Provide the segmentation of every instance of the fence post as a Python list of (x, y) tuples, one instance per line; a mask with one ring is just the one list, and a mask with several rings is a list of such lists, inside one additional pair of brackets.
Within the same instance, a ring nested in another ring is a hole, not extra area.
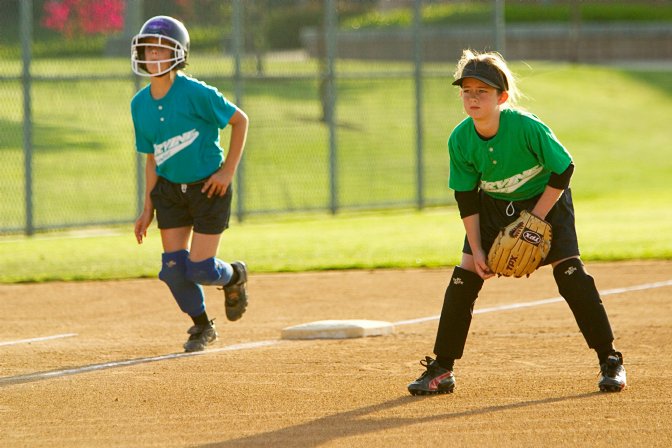
[[(244, 8), (242, 0), (233, 0), (232, 23), (232, 43), (234, 58), (234, 80), (235, 102), (238, 107), (242, 108), (244, 87), (243, 82), (241, 58), (244, 50), (244, 33)], [(245, 212), (244, 170), (245, 166), (244, 152), (236, 172), (236, 192), (237, 202), (236, 213), (238, 221), (242, 222), (244, 218)]]
[(327, 105), (325, 118), (329, 128), (329, 156), (330, 178), (330, 209), (332, 214), (336, 213), (339, 207), (338, 194), (338, 164), (336, 134), (336, 92), (334, 66), (334, 62), (336, 55), (336, 38), (337, 14), (334, 0), (325, 0), (324, 25), (326, 49), (326, 71), (325, 75)]
[(496, 49), (500, 54), (505, 55), (506, 49), (506, 38), (505, 15), (505, 0), (494, 0), (494, 15), (495, 43)]
[(418, 210), (424, 207), (424, 175), (423, 120), (423, 91), (422, 87), (423, 79), (422, 73), (423, 53), (422, 20), (422, 0), (414, 0), (413, 30), (414, 52), (414, 79), (415, 81), (416, 117), (416, 202)]
[[(143, 0), (126, 0), (124, 12), (124, 28), (123, 35), (130, 47), (132, 39), (139, 30), (142, 24), (142, 16)], [(146, 156), (135, 150), (136, 186), (136, 216), (140, 216), (143, 210), (144, 205), (145, 187), (145, 169)], [(133, 80), (134, 93), (137, 93), (141, 88), (140, 75), (132, 74)]]
[(25, 231), (26, 235), (33, 235), (35, 230), (33, 219), (33, 179), (32, 166), (33, 144), (32, 137), (31, 74), (30, 68), (32, 56), (31, 50), (32, 42), (32, 30), (33, 0), (25, 0), (20, 2), (20, 17), (22, 56), (22, 77), (23, 103), (23, 141), (25, 192)]

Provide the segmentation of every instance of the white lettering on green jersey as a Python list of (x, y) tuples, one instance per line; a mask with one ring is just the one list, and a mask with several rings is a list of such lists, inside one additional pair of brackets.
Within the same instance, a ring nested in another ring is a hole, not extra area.
[(544, 168), (539, 165), (508, 178), (493, 182), (481, 181), (480, 186), (481, 189), (487, 192), (494, 193), (510, 193), (515, 191), (537, 175), (542, 172)]

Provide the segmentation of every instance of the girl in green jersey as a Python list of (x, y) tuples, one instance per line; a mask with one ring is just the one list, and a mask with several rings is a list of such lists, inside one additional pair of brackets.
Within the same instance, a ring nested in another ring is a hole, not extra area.
[(514, 108), (519, 95), (514, 77), (502, 56), (495, 52), (481, 53), (465, 50), (458, 63), (453, 85), (459, 86), (464, 109), (468, 117), (458, 124), (449, 137), (450, 171), (449, 187), (453, 189), (466, 232), (461, 263), (454, 270), (446, 291), (434, 348), (436, 359), (427, 356), (421, 363), (427, 370), (417, 379), (408, 385), (410, 394), (420, 395), (452, 392), (455, 386), (454, 361), (462, 357), (472, 317), (474, 303), (485, 281), (493, 276), (487, 264), (487, 254), (499, 231), (517, 218), (523, 209), (551, 223), (553, 231), (551, 250), (542, 264), (550, 264), (560, 293), (566, 300), (589, 347), (596, 351), (600, 367), (598, 386), (602, 391), (621, 391), (627, 383), (622, 354), (613, 347), (614, 338), (608, 317), (593, 279), (586, 270), (580, 257), (575, 226), (572, 198), (569, 186), (574, 167), (572, 157), (556, 137), (550, 128), (534, 115)]

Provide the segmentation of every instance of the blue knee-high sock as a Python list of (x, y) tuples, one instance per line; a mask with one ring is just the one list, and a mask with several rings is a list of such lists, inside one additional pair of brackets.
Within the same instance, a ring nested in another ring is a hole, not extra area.
[(170, 289), (180, 309), (191, 317), (199, 316), (205, 312), (205, 305), (204, 294), (202, 288), (187, 277), (187, 264), (189, 252), (186, 249), (174, 252), (166, 253), (162, 253), (162, 268), (159, 274), (159, 279), (165, 282)]
[(214, 285), (223, 286), (229, 283), (233, 275), (233, 267), (228, 263), (216, 258), (212, 257), (198, 262), (187, 260), (186, 265), (186, 277), (191, 281), (198, 284), (207, 285)]

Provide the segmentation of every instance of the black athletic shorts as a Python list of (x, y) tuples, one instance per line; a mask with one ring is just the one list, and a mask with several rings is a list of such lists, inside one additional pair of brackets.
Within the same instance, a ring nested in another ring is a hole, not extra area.
[(205, 234), (220, 234), (229, 227), (232, 197), (232, 188), (230, 184), (224, 196), (215, 196), (208, 198), (206, 193), (201, 193), (202, 188), (207, 179), (188, 184), (173, 183), (164, 178), (159, 177), (156, 185), (150, 194), (156, 213), (159, 229), (166, 229), (193, 226), (194, 232)]
[[(546, 221), (552, 225), (552, 239), (550, 252), (541, 265), (546, 265), (562, 259), (580, 255), (575, 225), (575, 216), (570, 189), (566, 189), (546, 217)], [(526, 200), (513, 202), (495, 199), (481, 191), (479, 195), (480, 215), (480, 227), (483, 251), (487, 254), (501, 228), (505, 227), (519, 217), (520, 211), (525, 210), (532, 211), (538, 200), (539, 196)], [(472, 254), (470, 246), (465, 235), (463, 253)]]

